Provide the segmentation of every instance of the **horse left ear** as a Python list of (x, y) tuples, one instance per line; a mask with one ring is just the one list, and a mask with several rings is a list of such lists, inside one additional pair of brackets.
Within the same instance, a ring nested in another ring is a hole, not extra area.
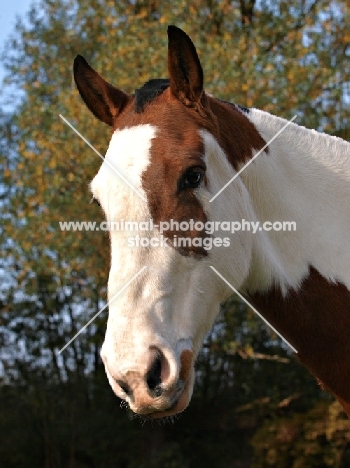
[(170, 80), (170, 87), (172, 94), (188, 107), (192, 107), (201, 113), (203, 112), (204, 91), (203, 90), (203, 70), (195, 47), (189, 36), (183, 31), (175, 26), (171, 25), (168, 28), (168, 68)]
[(86, 105), (93, 114), (100, 120), (110, 126), (113, 126), (116, 118), (125, 108), (131, 99), (128, 95), (106, 82), (87, 62), (82, 56), (78, 55), (74, 61), (74, 78), (79, 92)]

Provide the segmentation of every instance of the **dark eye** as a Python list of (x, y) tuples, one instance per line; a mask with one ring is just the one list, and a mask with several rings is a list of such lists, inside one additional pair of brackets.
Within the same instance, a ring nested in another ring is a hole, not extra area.
[(198, 188), (198, 187), (201, 183), (204, 177), (204, 170), (201, 168), (192, 168), (188, 170), (187, 170), (183, 177), (182, 189), (183, 188)]
[(101, 205), (98, 200), (94, 197), (93, 196), (91, 200), (90, 200), (89, 204), (93, 204), (94, 203), (98, 205), (98, 206), (102, 206)]

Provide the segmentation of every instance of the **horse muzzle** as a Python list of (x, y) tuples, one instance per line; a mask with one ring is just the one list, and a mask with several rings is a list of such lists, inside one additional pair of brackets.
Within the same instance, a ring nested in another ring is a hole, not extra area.
[[(192, 395), (194, 380), (194, 352), (189, 349), (182, 350), (178, 360), (169, 349), (152, 346), (140, 359), (138, 365), (111, 366), (108, 357), (102, 348), (101, 356), (104, 363), (108, 379), (116, 395), (127, 402), (130, 408), (134, 413), (151, 418), (160, 418), (173, 415), (182, 412), (188, 405)], [(147, 361), (147, 365), (142, 364)]]

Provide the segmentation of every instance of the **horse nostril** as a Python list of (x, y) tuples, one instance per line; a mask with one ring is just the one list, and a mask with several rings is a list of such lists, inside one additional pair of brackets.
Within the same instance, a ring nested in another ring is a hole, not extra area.
[(157, 350), (156, 357), (152, 364), (150, 369), (146, 375), (146, 382), (149, 389), (151, 391), (154, 393), (156, 397), (160, 396), (162, 392), (161, 384), (162, 382), (161, 374), (162, 368), (162, 356), (161, 352)]
[(128, 396), (131, 397), (132, 395), (132, 391), (128, 384), (120, 380), (116, 380), (116, 382), (120, 387), (123, 392)]

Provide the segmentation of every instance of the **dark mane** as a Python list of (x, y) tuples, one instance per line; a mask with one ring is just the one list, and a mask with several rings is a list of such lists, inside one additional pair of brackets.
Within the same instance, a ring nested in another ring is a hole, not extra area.
[(149, 103), (159, 95), (166, 89), (171, 85), (169, 79), (151, 79), (144, 84), (141, 88), (135, 91), (135, 109), (136, 113), (142, 113), (148, 103)]
[(233, 107), (237, 108), (244, 113), (249, 114), (250, 111), (249, 108), (233, 103), (230, 102), (222, 99), (216, 98), (220, 101)]

